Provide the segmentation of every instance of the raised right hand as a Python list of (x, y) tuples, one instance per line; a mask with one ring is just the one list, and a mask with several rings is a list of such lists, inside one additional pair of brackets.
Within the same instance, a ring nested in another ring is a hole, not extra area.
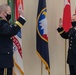
[(23, 16), (24, 18), (24, 12), (22, 8), (22, 7), (21, 3), (18, 9), (19, 14)]
[(59, 20), (59, 28), (63, 27), (62, 26), (62, 22), (63, 24), (62, 19), (61, 17)]

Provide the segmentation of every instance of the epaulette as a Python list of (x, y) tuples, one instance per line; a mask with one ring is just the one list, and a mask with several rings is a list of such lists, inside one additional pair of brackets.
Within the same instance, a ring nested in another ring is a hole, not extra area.
[(1, 17), (0, 20), (3, 20)]
[(9, 22), (0, 17), (0, 21), (3, 22), (5, 22), (9, 23)]

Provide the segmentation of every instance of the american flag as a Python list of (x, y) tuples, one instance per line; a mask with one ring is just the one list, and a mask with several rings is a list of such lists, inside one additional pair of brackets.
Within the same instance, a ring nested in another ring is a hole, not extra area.
[[(23, 64), (22, 51), (22, 45), (21, 34), (21, 30), (20, 30), (17, 35), (13, 37), (13, 41), (14, 47), (13, 45), (14, 57), (14, 65), (13, 74), (16, 75), (24, 75), (24, 69)], [(11, 23), (13, 21), (14, 24), (14, 19), (17, 20), (19, 16), (18, 9), (21, 4), (23, 7), (23, 0), (8, 0), (8, 4), (9, 4), (12, 10), (12, 16)], [(14, 16), (15, 16), (15, 17), (14, 18)]]

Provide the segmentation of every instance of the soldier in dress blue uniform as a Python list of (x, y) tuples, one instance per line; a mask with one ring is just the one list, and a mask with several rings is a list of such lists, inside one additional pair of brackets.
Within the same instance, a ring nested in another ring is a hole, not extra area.
[(68, 53), (67, 62), (69, 65), (70, 75), (76, 75), (76, 15), (75, 13), (72, 17), (72, 20), (71, 24), (72, 22), (72, 27), (70, 28), (68, 32), (65, 32), (61, 24), (62, 24), (62, 20), (60, 18), (59, 24), (59, 28), (58, 26), (57, 30), (61, 36), (61, 37), (65, 39), (69, 39), (69, 44)]
[(11, 40), (12, 36), (16, 35), (21, 28), (24, 24), (26, 21), (25, 20), (23, 11), (21, 6), (20, 5), (19, 10), (20, 16), (15, 23), (15, 25), (10, 25), (9, 21), (11, 17), (11, 11), (10, 7), (6, 4), (2, 5), (0, 5), (0, 75), (14, 75), (12, 74), (13, 72), (13, 65), (14, 67), (13, 60), (13, 42), (12, 38)]

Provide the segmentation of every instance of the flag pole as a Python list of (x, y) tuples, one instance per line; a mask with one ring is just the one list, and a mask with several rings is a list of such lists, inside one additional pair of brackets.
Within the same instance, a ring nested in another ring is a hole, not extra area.
[(67, 65), (66, 61), (67, 53), (66, 55), (67, 47), (67, 40), (65, 40), (65, 75), (67, 75)]
[(12, 11), (11, 14), (11, 20), (10, 21), (13, 25), (15, 21), (15, 16), (14, 18), (15, 14), (15, 9), (14, 11), (15, 7), (14, 8), (15, 4), (14, 6), (14, 0), (7, 0), (7, 3), (10, 7)]
[(75, 15), (76, 13), (76, 1), (75, 3)]
[[(41, 75), (43, 75), (43, 62), (41, 60)], [(47, 74), (50, 75), (50, 73)]]
[(41, 60), (41, 75), (43, 75), (43, 62)]
[(75, 15), (76, 13), (76, 4), (75, 6)]

